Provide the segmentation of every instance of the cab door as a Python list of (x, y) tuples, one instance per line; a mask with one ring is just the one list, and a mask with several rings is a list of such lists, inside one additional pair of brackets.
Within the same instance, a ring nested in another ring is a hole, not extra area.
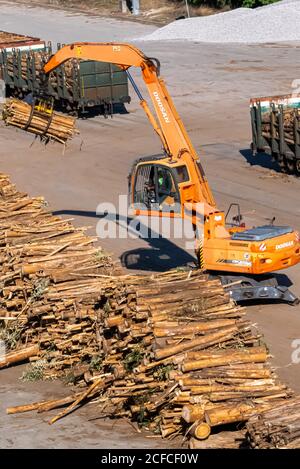
[(180, 213), (181, 209), (180, 204), (180, 196), (176, 174), (170, 168), (163, 165), (146, 163), (148, 164), (139, 164), (136, 168), (131, 181), (133, 192), (131, 198), (132, 202), (132, 207), (137, 214), (143, 213), (160, 216), (164, 216), (170, 213)]

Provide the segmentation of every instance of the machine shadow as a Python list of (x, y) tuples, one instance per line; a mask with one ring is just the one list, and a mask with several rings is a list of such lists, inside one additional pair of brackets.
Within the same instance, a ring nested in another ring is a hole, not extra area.
[[(152, 231), (152, 236), (142, 238), (150, 247), (138, 248), (124, 252), (120, 257), (122, 266), (130, 270), (150, 271), (163, 272), (175, 268), (194, 267), (196, 258), (182, 248), (178, 246), (169, 239), (163, 237), (158, 233)], [(55, 215), (66, 215), (88, 217), (102, 219), (114, 219), (116, 224), (127, 228), (130, 234), (130, 223), (134, 220), (130, 217), (125, 217), (119, 214), (97, 213), (93, 211), (64, 209), (51, 212)], [(140, 223), (139, 231), (144, 233), (147, 229), (146, 226)]]
[(127, 251), (122, 254), (120, 258), (122, 266), (130, 270), (136, 270), (158, 272), (164, 272), (172, 269), (179, 268), (177, 269), (195, 265), (195, 258), (166, 238), (160, 238), (156, 240), (149, 238), (145, 238), (145, 241), (152, 246), (148, 248), (139, 248)]
[(123, 115), (125, 114), (129, 114), (124, 104), (120, 103), (117, 103), (112, 105), (112, 107), (108, 106), (106, 107), (102, 105), (90, 107), (86, 107), (84, 113), (80, 112), (78, 115), (79, 118), (86, 119), (94, 118), (99, 116), (103, 116), (105, 118), (113, 117), (114, 115), (119, 114)]
[(239, 152), (243, 157), (246, 161), (248, 163), (252, 166), (259, 166), (266, 169), (274, 170), (275, 172), (282, 173), (282, 172), (279, 166), (276, 161), (273, 161), (272, 156), (266, 153), (261, 152), (259, 153), (255, 156), (252, 155), (252, 151), (249, 149), (241, 149)]
[(273, 273), (272, 275), (275, 277), (279, 285), (281, 285), (289, 288), (289, 287), (293, 286), (293, 283), (287, 275), (280, 273)]

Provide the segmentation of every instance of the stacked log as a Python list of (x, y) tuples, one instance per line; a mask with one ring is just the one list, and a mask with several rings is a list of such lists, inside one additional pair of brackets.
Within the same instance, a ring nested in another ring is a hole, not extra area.
[[(253, 331), (250, 322), (244, 319), (244, 311), (234, 305), (224, 292), (218, 281), (211, 281), (203, 274), (191, 272), (187, 275), (175, 273), (155, 276), (145, 286), (140, 284), (135, 289), (134, 315), (132, 303), (129, 311), (126, 306), (121, 314), (110, 307), (108, 316), (103, 318), (104, 326), (102, 333), (104, 337), (109, 337), (104, 344), (107, 358), (103, 362), (103, 373), (112, 365), (115, 380), (109, 390), (98, 402), (115, 415), (125, 416), (132, 419), (149, 421), (149, 428), (160, 431), (163, 437), (173, 437), (179, 433), (189, 431), (193, 437), (200, 439), (209, 437), (212, 427), (229, 423), (246, 421), (250, 416), (270, 407), (270, 402), (277, 402), (291, 394), (285, 385), (279, 384), (276, 377), (267, 364), (268, 355), (265, 346), (259, 346), (259, 335)], [(130, 373), (132, 362), (135, 366)]]
[[(34, 78), (37, 83), (37, 87), (41, 87), (42, 83), (44, 82), (45, 76), (43, 69), (45, 63), (49, 60), (50, 56), (47, 50), (40, 50), (38, 51), (30, 51), (20, 54), (17, 58), (17, 62), (19, 67), (19, 77), (26, 81), (28, 79), (28, 75), (34, 74)], [(71, 59), (59, 67), (63, 67), (64, 79), (63, 84), (68, 89), (68, 93), (73, 95), (74, 83), (77, 79), (79, 68), (79, 61), (76, 59)], [(16, 57), (12, 54), (7, 56), (6, 60), (7, 62), (7, 73), (12, 79), (15, 75), (15, 69)], [(56, 71), (49, 74), (49, 82), (54, 92), (58, 93), (59, 86), (61, 86), (60, 80)]]
[(25, 36), (24, 36), (17, 34), (4, 31), (0, 31), (0, 44), (5, 44), (9, 42), (11, 43), (15, 42), (19, 42), (20, 40), (24, 40)]
[(8, 32), (0, 30), (0, 50), (1, 48), (10, 47), (18, 47), (21, 43), (21, 46), (24, 42), (26, 44), (37, 43), (42, 42), (37, 38), (22, 35), (15, 33)]
[[(7, 347), (21, 349), (26, 346), (37, 345), (43, 350), (42, 354), (50, 353), (49, 358), (59, 357), (59, 361), (64, 359), (63, 349), (72, 350), (71, 357), (68, 353), (69, 366), (80, 361), (82, 356), (92, 352), (89, 347), (95, 326), (96, 314), (94, 306), (101, 298), (101, 277), (109, 277), (114, 269), (111, 257), (92, 244), (97, 239), (86, 236), (84, 228), (74, 228), (70, 220), (54, 216), (45, 209), (44, 198), (30, 198), (25, 194), (18, 192), (6, 175), (0, 173), (0, 245), (1, 271), (0, 280), (2, 286), (0, 300), (0, 316), (5, 327), (1, 334), (6, 337)], [(20, 331), (11, 347), (11, 336), (15, 330)], [(39, 351), (29, 359), (34, 360), (39, 358)], [(57, 364), (58, 370), (63, 366)], [(84, 350), (81, 344), (85, 344)]]
[(284, 403), (262, 413), (258, 416), (252, 417), (247, 424), (247, 438), (251, 447), (254, 448), (266, 449), (277, 448), (300, 448), (300, 397), (296, 397)]
[[(295, 144), (295, 121), (297, 121), (297, 126), (299, 129), (300, 114), (300, 110), (288, 108), (289, 109), (283, 109), (282, 113), (283, 119), (284, 140), (290, 144)], [(279, 123), (278, 119), (279, 113), (277, 112), (275, 113), (267, 113), (263, 115), (262, 120), (262, 136), (269, 138), (280, 138), (279, 129)], [(274, 116), (274, 120), (273, 131), (271, 122), (272, 116)], [(274, 132), (274, 135), (271, 133)]]
[[(67, 344), (55, 338), (60, 336), (53, 322), (51, 327), (42, 321), (48, 315), (41, 316), (39, 322), (27, 329), (27, 344), (37, 343), (37, 335), (40, 347), (39, 356), (49, 360), (49, 374), (71, 368), (78, 385), (92, 387), (95, 382), (101, 383), (100, 389), (92, 388), (90, 397), (96, 400), (102, 414), (132, 419), (167, 438), (188, 432), (192, 437), (200, 440), (208, 437), (214, 427), (225, 424), (242, 422), (289, 396), (291, 391), (281, 384), (267, 364), (268, 355), (265, 347), (259, 345), (259, 336), (253, 332), (251, 325), (244, 317), (244, 311), (234, 305), (224, 292), (218, 281), (210, 281), (200, 272), (169, 272), (148, 277), (126, 276), (101, 282), (102, 297), (107, 300), (97, 312), (97, 328), (90, 332), (90, 343), (81, 342), (80, 347), (87, 355), (80, 354), (80, 363), (76, 361), (79, 350), (72, 346), (78, 339), (78, 332), (66, 339)], [(10, 413), (35, 409), (40, 412), (68, 404), (72, 405), (80, 395), (72, 395), (63, 400), (35, 403), (25, 407), (9, 409)], [(65, 333), (69, 326), (66, 322), (64, 329)]]
[(11, 125), (22, 129), (41, 137), (41, 139), (47, 142), (51, 140), (64, 144), (75, 135), (79, 133), (75, 126), (76, 120), (74, 117), (69, 116), (53, 111), (50, 115), (44, 112), (40, 112), (36, 110), (32, 113), (32, 106), (24, 102), (14, 98), (13, 98), (6, 101), (3, 111), (3, 119), (7, 125)]
[(129, 418), (168, 438), (187, 433), (197, 440), (207, 438), (216, 426), (247, 421), (251, 417), (287, 398), (292, 393), (279, 382), (267, 363), (268, 355), (265, 346), (261, 345), (259, 333), (245, 317), (245, 311), (232, 301), (218, 280), (212, 280), (201, 271), (172, 271), (149, 276), (133, 275), (115, 275), (110, 257), (94, 246), (92, 238), (86, 236), (83, 229), (74, 228), (70, 221), (59, 218), (46, 211), (42, 198), (31, 198), (17, 191), (5, 175), (0, 175), (0, 279), (2, 286), (0, 297), (0, 315), (3, 325), (0, 334), (11, 349), (1, 367), (8, 366), (28, 359), (32, 362), (42, 360), (46, 364), (44, 378), (64, 377), (85, 389), (63, 399), (37, 403), (9, 409), (9, 413), (33, 410), (40, 412), (64, 406), (70, 406), (53, 418), (51, 424), (91, 398), (103, 415)]

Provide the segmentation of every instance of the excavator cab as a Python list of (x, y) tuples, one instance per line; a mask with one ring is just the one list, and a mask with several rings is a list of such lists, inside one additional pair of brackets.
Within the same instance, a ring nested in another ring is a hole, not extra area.
[(135, 214), (145, 214), (162, 216), (172, 213), (176, 216), (180, 216), (182, 208), (181, 199), (181, 194), (182, 186), (189, 182), (189, 176), (187, 168), (184, 164), (174, 166), (165, 163), (166, 157), (159, 155), (149, 157), (141, 158), (134, 162), (129, 178), (129, 203)]

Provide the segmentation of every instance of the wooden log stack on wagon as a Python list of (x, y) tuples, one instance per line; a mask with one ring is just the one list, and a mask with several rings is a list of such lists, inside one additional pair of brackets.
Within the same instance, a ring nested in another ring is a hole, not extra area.
[[(13, 79), (15, 75), (16, 61), (19, 68), (18, 78), (26, 81), (28, 78), (28, 74), (34, 76), (37, 88), (41, 88), (45, 77), (43, 69), (44, 65), (49, 59), (51, 55), (51, 51), (46, 48), (38, 51), (34, 50), (21, 54), (17, 51), (15, 51), (11, 54), (7, 55), (6, 60), (6, 70), (8, 75)], [(79, 65), (79, 61), (75, 59), (71, 59), (62, 65), (64, 72), (63, 86), (66, 87), (71, 96), (73, 95), (74, 85), (77, 78)], [(58, 93), (58, 89), (62, 86), (60, 79), (57, 73), (50, 73), (49, 78), (49, 82), (55, 93)]]
[[(299, 128), (300, 120), (300, 112), (299, 108), (288, 108), (282, 110), (283, 137), (286, 142), (290, 144), (294, 144), (298, 139), (297, 132)], [(279, 118), (280, 114), (278, 110), (273, 111), (275, 112), (270, 113), (266, 113), (262, 115), (262, 135), (267, 138), (275, 138), (280, 139), (280, 125)]]
[(19, 49), (24, 50), (36, 49), (45, 47), (45, 41), (39, 39), (39, 38), (22, 35), (15, 33), (0, 30), (0, 50), (5, 49), (10, 51)]

